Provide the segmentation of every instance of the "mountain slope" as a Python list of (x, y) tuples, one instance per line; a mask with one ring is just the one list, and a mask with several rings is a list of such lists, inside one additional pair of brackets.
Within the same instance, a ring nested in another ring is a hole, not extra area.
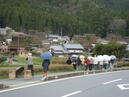
[(54, 33), (59, 34), (57, 33), (63, 32), (64, 35), (73, 34), (94, 33), (103, 37), (112, 29), (108, 28), (111, 22), (115, 20), (118, 21), (121, 19), (127, 23), (126, 27), (119, 29), (113, 29), (115, 30), (111, 33), (120, 32), (117, 34), (125, 33), (121, 35), (127, 35), (129, 31), (128, 25), (129, 17), (128, 12), (129, 8), (128, 3), (129, 5), (129, 0), (0, 0), (0, 27), (4, 27), (7, 26), (11, 27), (17, 31), (22, 31), (26, 32), (31, 31), (44, 31), (47, 33)]

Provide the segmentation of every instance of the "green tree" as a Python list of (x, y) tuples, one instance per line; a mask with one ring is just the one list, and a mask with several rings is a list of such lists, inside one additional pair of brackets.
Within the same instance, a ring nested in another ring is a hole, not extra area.
[(119, 58), (124, 57), (127, 52), (126, 49), (126, 45), (123, 45), (115, 43), (110, 43), (106, 45), (102, 44), (100, 44), (96, 45), (94, 49), (94, 53), (98, 55), (104, 55), (105, 54), (110, 55), (114, 55), (118, 57)]

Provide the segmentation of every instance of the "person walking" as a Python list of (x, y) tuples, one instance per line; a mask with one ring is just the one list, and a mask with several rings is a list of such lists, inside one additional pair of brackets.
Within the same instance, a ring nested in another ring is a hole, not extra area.
[(71, 63), (71, 58), (69, 56), (66, 62), (68, 65), (71, 65), (72, 61)]
[(104, 61), (104, 67), (107, 73), (109, 66), (109, 62), (106, 58)]
[(91, 65), (92, 67), (92, 62), (89, 58), (85, 57), (85, 72), (86, 70), (88, 75), (89, 71), (93, 70), (92, 69)]
[(80, 55), (81, 64), (80, 67), (81, 70), (84, 70), (85, 66), (85, 56), (84, 55)]
[(94, 55), (93, 60), (93, 64), (94, 72), (98, 70), (98, 59), (96, 55)]
[(81, 70), (82, 61), (81, 60), (79, 56), (78, 55), (77, 62), (77, 70)]
[(28, 67), (27, 65), (28, 70), (32, 70), (31, 71), (32, 76), (34, 76), (34, 71), (33, 60), (32, 53), (29, 53), (26, 59), (28, 63)]
[(46, 52), (46, 53), (41, 54), (41, 56), (43, 59), (42, 64), (43, 72), (43, 76), (41, 80), (44, 80), (48, 78), (48, 73), (50, 62), (50, 58), (51, 60), (52, 54), (50, 52)]
[(99, 65), (101, 72), (103, 70), (103, 66), (104, 64), (102, 60), (100, 62), (99, 60)]
[(46, 79), (48, 77), (48, 73), (50, 62), (50, 60), (48, 59), (44, 59), (42, 64), (43, 70), (43, 76), (42, 80)]
[(76, 70), (77, 70), (77, 58), (75, 57), (71, 57), (71, 64), (73, 65), (73, 69)]
[(114, 65), (115, 65), (116, 58), (114, 58), (112, 57), (109, 62), (111, 71), (114, 69)]

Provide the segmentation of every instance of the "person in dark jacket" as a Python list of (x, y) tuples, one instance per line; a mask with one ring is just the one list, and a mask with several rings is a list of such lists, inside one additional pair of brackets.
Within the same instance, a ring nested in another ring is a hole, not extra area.
[(77, 61), (76, 57), (71, 57), (71, 62), (73, 66), (73, 69), (76, 70), (77, 68)]
[(82, 62), (79, 56), (78, 55), (77, 62), (77, 70), (80, 70), (80, 68), (82, 64)]
[(70, 65), (71, 65), (72, 61), (71, 63), (71, 59), (70, 56), (67, 60), (67, 64)]

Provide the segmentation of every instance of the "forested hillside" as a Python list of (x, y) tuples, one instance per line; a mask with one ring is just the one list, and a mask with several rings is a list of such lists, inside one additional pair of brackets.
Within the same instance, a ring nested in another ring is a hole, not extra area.
[(129, 34), (129, 8), (128, 3), (129, 5), (129, 0), (0, 0), (0, 27), (4, 27), (8, 26), (16, 30), (17, 31), (22, 31), (24, 32), (33, 31), (59, 34), (61, 32), (65, 35), (72, 34), (76, 34), (93, 33), (99, 36), (104, 37), (109, 33), (119, 34), (124, 36)]

